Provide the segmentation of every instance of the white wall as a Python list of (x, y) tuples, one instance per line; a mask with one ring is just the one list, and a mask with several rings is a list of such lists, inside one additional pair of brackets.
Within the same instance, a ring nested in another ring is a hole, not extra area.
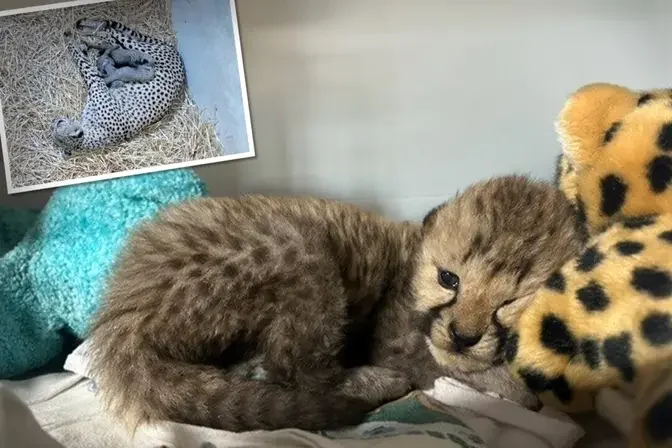
[[(672, 85), (669, 24), (672, 19), (672, 5), (664, 0), (413, 0), (237, 0), (258, 158), (198, 168), (216, 194), (236, 194), (242, 192), (291, 192), (320, 194), (376, 205), (394, 217), (420, 218), (429, 208), (471, 182), (495, 174), (525, 172), (550, 179), (554, 157), (559, 149), (552, 124), (567, 94), (584, 83), (596, 81), (617, 82), (636, 88)], [(38, 193), (12, 197), (12, 203), (41, 203), (45, 195)]]

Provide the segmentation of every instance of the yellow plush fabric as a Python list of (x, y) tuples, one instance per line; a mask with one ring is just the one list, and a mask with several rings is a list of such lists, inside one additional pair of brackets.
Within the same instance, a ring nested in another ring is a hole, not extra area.
[(672, 91), (659, 89), (645, 92), (638, 92), (610, 84), (591, 84), (580, 89), (569, 98), (559, 115), (556, 126), (563, 148), (563, 153), (560, 163), (559, 186), (570, 199), (584, 208), (590, 233), (595, 234), (604, 230), (609, 223), (624, 217), (640, 216), (650, 214), (672, 212), (672, 189), (666, 188), (672, 177)]
[(523, 314), (507, 343), (507, 359), (513, 372), (539, 393), (543, 401), (566, 411), (582, 411), (592, 408), (594, 392), (605, 387), (620, 388), (635, 398), (635, 419), (631, 446), (672, 446), (672, 383), (668, 369), (672, 360), (672, 91), (661, 89), (641, 92), (614, 85), (601, 83), (584, 86), (569, 97), (555, 124), (564, 150), (558, 163), (558, 186), (577, 207), (591, 236), (583, 253), (549, 278), (530, 306)]

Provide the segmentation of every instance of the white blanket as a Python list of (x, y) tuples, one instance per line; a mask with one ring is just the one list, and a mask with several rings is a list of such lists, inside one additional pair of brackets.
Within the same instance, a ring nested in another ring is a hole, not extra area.
[[(431, 391), (416, 394), (413, 398), (383, 407), (377, 419), (346, 430), (314, 433), (291, 429), (275, 431), (260, 431), (237, 434), (213, 429), (169, 422), (139, 428), (133, 439), (103, 411), (97, 396), (95, 382), (87, 377), (85, 347), (81, 347), (65, 362), (69, 372), (47, 375), (23, 381), (0, 381), (0, 447), (81, 448), (123, 448), (127, 447), (152, 448), (166, 447), (183, 448), (276, 447), (346, 448), (372, 447), (391, 448), (414, 446), (418, 448), (500, 448), (520, 446), (531, 448), (572, 448), (584, 433), (580, 427), (563, 415), (549, 412), (533, 413), (513, 403), (476, 392), (462, 384), (446, 378), (440, 379)], [(404, 416), (405, 409), (410, 409), (408, 417)]]

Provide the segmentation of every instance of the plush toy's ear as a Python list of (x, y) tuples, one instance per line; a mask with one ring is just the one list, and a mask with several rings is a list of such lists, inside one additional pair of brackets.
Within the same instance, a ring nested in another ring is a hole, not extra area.
[(591, 164), (596, 153), (610, 137), (625, 115), (637, 107), (638, 102), (642, 94), (618, 85), (603, 83), (596, 83), (581, 87), (568, 98), (557, 119), (555, 125), (567, 162), (573, 169), (578, 170)]
[(616, 219), (632, 218), (655, 214), (672, 212), (672, 100), (667, 98), (651, 100), (646, 106), (638, 107), (622, 118), (620, 128), (614, 132), (610, 141), (601, 148), (601, 152), (594, 155), (594, 164), (582, 171), (576, 180), (578, 197), (584, 202), (588, 225), (593, 234), (602, 230)]

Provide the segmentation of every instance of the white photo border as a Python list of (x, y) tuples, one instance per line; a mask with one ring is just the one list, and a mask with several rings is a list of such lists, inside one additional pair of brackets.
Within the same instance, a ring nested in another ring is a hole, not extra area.
[[(233, 30), (242, 98), (242, 102), (248, 147), (247, 152), (233, 154), (205, 159), (163, 165), (123, 171), (107, 174), (79, 178), (22, 187), (14, 188), (11, 179), (11, 173), (9, 161), (7, 138), (2, 109), (1, 100), (0, 101), (0, 144), (2, 151), (6, 181), (7, 191), (9, 195), (86, 183), (176, 169), (200, 166), (256, 157), (256, 153), (251, 118), (245, 71), (236, 5), (236, 0), (228, 0), (231, 11), (231, 19), (233, 23)], [(115, 0), (76, 0), (67, 2), (0, 11), (0, 17), (16, 14), (29, 13), (60, 8), (66, 8), (106, 2)]]

